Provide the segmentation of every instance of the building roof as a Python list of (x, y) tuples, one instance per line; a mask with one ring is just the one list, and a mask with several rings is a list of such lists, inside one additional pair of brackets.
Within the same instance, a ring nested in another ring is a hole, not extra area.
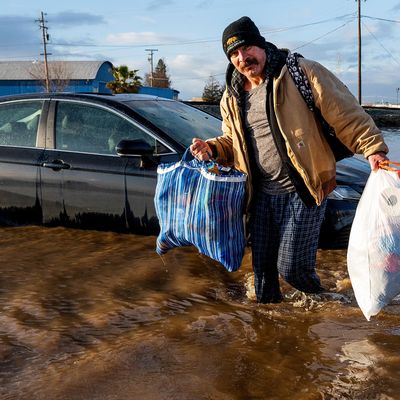
[[(71, 80), (72, 79), (78, 80), (87, 79), (95, 79), (100, 67), (105, 63), (112, 65), (109, 61), (52, 61), (47, 63), (50, 71), (54, 68), (59, 70), (57, 71), (62, 71), (63, 78)], [(34, 80), (41, 76), (44, 69), (44, 65), (43, 62), (20, 61), (0, 61), (0, 80)]]

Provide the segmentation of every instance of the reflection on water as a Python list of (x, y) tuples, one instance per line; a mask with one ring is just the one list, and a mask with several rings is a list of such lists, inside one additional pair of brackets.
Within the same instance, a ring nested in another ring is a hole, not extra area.
[(247, 298), (245, 284), (251, 271), (248, 253), (239, 272), (229, 274), (219, 264), (197, 254), (193, 248), (174, 249), (162, 259), (154, 252), (155, 238), (111, 233), (54, 228), (1, 228), (0, 323), (0, 399), (52, 399), (138, 399), (142, 400), (187, 399), (222, 400), (245, 399), (398, 399), (400, 362), (399, 305), (392, 305), (368, 323), (355, 303), (345, 266), (345, 250), (319, 251), (318, 256), (319, 273), (325, 285), (349, 297), (351, 302), (299, 298), (288, 285), (282, 284), (287, 299), (280, 305), (258, 305)]

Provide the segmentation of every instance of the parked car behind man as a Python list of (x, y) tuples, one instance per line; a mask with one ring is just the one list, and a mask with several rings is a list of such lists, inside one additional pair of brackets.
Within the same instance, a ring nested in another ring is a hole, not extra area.
[[(70, 227), (156, 235), (159, 229), (153, 201), (157, 177), (156, 169), (159, 163), (178, 161), (194, 136), (205, 139), (219, 135), (222, 121), (207, 113), (178, 101), (143, 95), (58, 94), (34, 94), (0, 97), (0, 225), (42, 224), (49, 226), (61, 225)], [(360, 160), (354, 158), (338, 163), (338, 186), (329, 199), (321, 234), (321, 247), (346, 247), (349, 231), (357, 203), (369, 173), (367, 164)]]

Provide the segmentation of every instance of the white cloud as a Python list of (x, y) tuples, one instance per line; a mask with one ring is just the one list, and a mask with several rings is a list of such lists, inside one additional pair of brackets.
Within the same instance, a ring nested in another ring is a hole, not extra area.
[(224, 82), (224, 72), (226, 67), (226, 63), (224, 59), (216, 59), (212, 62), (206, 57), (200, 55), (194, 56), (183, 54), (179, 54), (174, 57), (165, 61), (173, 84), (173, 87), (180, 91), (180, 99), (187, 100), (193, 97), (200, 97), (208, 80), (211, 75), (215, 76), (216, 79), (222, 83)]
[(195, 68), (196, 65), (198, 65), (199, 60), (196, 60), (196, 58), (192, 56), (183, 54), (180, 54), (168, 61), (168, 65), (171, 67), (181, 71), (189, 71), (192, 73), (196, 73)]
[(113, 44), (139, 44), (144, 45), (148, 44), (161, 43), (168, 41), (168, 39), (164, 36), (157, 34), (153, 32), (125, 32), (123, 33), (119, 33), (109, 34), (106, 38), (106, 42)]

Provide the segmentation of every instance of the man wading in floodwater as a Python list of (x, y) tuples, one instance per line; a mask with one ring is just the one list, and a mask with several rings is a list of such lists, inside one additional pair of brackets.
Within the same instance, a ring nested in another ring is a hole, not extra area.
[[(226, 88), (220, 104), (223, 121), (223, 135), (207, 141), (195, 138), (191, 146), (192, 155), (201, 160), (215, 158), (218, 163), (230, 165), (248, 174), (248, 214), (250, 218), (250, 229), (255, 290), (258, 303), (280, 302), (282, 298), (278, 279), (279, 274), (296, 289), (308, 293), (319, 293), (324, 291), (315, 269), (319, 233), (326, 205), (326, 197), (335, 187), (336, 166), (334, 156), (322, 132), (318, 118), (307, 106), (286, 66), (287, 53), (266, 41), (250, 18), (242, 17), (225, 28), (222, 38), (223, 49), (229, 61), (226, 77)], [(315, 104), (324, 118), (334, 129), (338, 138), (353, 152), (362, 154), (368, 159), (373, 170), (377, 169), (379, 162), (385, 160), (388, 149), (378, 128), (341, 81), (319, 63), (301, 58), (298, 63), (310, 83)]]

